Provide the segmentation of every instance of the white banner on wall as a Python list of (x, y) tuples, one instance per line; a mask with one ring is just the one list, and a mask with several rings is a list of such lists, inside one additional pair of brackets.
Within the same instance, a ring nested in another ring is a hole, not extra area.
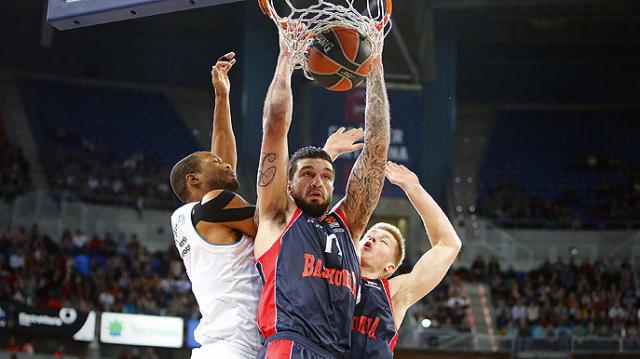
[(184, 326), (183, 319), (178, 317), (165, 317), (145, 315), (139, 315), (103, 312), (101, 316), (100, 335), (100, 340), (105, 343), (149, 346), (175, 348), (180, 348), (183, 344), (183, 330)]

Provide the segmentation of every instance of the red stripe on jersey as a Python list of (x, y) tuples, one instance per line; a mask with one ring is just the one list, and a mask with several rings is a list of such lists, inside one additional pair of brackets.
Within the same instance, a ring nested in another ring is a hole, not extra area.
[(265, 282), (263, 288), (259, 303), (257, 318), (258, 326), (261, 333), (265, 339), (277, 332), (276, 326), (277, 322), (276, 289), (276, 280), (277, 262), (280, 251), (282, 238), (300, 215), (302, 213), (300, 209), (296, 209), (291, 219), (283, 232), (273, 244), (256, 262), (260, 263)]
[(340, 207), (341, 206), (335, 206), (333, 210), (340, 218), (344, 224), (350, 235), (351, 235), (351, 232), (347, 221), (346, 216)]
[(389, 286), (389, 281), (385, 278), (381, 278), (385, 291), (394, 321), (395, 334), (391, 341), (390, 340), (389, 347), (392, 352), (393, 352), (397, 342), (399, 334), (398, 329), (395, 322), (395, 315), (393, 309), (393, 303)]
[(268, 343), (267, 350), (265, 354), (265, 359), (290, 359), (294, 342), (291, 340), (273, 340), (272, 342)]

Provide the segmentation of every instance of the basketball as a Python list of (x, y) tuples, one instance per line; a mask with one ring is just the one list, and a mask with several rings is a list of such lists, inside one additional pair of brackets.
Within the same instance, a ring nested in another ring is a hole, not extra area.
[(335, 26), (316, 35), (306, 55), (306, 66), (309, 73), (317, 83), (332, 91), (345, 91), (356, 87), (365, 80), (367, 74), (369, 73), (372, 55), (372, 46), (369, 40), (357, 31), (353, 29), (341, 26)]

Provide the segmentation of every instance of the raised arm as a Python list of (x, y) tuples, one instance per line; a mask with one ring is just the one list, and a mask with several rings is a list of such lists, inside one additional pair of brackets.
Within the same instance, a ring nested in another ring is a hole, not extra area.
[(379, 199), (384, 182), (384, 172), (390, 140), (389, 107), (384, 79), (382, 63), (380, 57), (373, 60), (371, 71), (367, 78), (366, 108), (365, 117), (365, 137), (364, 148), (355, 163), (348, 180), (345, 198), (340, 206), (346, 216), (353, 241), (357, 243), (362, 234)]
[(237, 165), (237, 153), (236, 142), (232, 126), (229, 96), (230, 86), (228, 73), (236, 61), (234, 52), (229, 52), (221, 57), (212, 68), (211, 74), (212, 82), (215, 92), (215, 101), (213, 119), (213, 125), (211, 143), (211, 152), (217, 155), (226, 163), (230, 164), (235, 173)]
[(386, 175), (390, 182), (402, 188), (420, 216), (425, 226), (432, 248), (423, 255), (410, 273), (392, 278), (389, 282), (397, 320), (401, 320), (408, 308), (426, 295), (441, 282), (460, 250), (462, 245), (451, 223), (445, 214), (434, 200), (420, 184), (416, 175), (404, 166), (389, 162), (386, 169)]
[(292, 119), (293, 101), (291, 86), (291, 77), (293, 69), (291, 65), (291, 55), (285, 42), (281, 38), (280, 45), (280, 52), (274, 76), (267, 93), (265, 101), (263, 119), (263, 136), (257, 182), (257, 216), (261, 224), (267, 219), (276, 223), (284, 223), (288, 204), (287, 191), (287, 171), (288, 153), (287, 136)]

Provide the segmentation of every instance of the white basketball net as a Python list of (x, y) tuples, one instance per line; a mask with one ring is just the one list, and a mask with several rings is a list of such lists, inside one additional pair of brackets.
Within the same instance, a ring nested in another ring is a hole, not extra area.
[[(292, 4), (292, 0), (258, 0), (261, 9), (265, 15), (270, 16), (285, 39), (289, 48), (293, 53), (293, 65), (295, 69), (303, 68), (307, 77), (311, 79), (304, 66), (306, 50), (312, 42), (315, 35), (335, 26), (341, 26), (354, 29), (370, 41), (373, 53), (378, 54), (382, 53), (385, 37), (391, 29), (390, 17), (392, 8), (392, 0), (315, 0), (303, 1), (310, 6), (297, 8)], [(274, 6), (274, 2), (285, 5), (289, 8), (288, 13), (278, 14)], [(358, 9), (353, 3), (362, 4)]]

